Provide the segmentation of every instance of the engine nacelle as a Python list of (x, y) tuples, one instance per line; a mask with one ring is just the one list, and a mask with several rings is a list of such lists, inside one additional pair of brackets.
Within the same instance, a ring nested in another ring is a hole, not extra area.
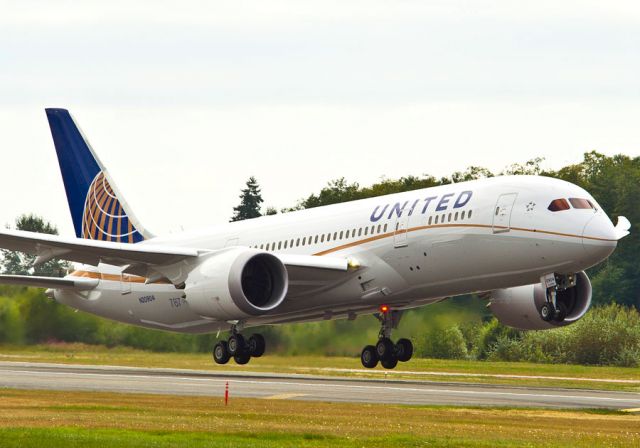
[(189, 273), (185, 282), (185, 297), (191, 309), (203, 317), (224, 320), (237, 320), (252, 316), (262, 315), (277, 308), (284, 300), (288, 287), (288, 273), (282, 262), (275, 256), (267, 252), (244, 248), (235, 248), (212, 255), (197, 266)]
[(540, 314), (540, 309), (546, 300), (545, 291), (541, 284), (535, 284), (511, 288), (496, 290), (491, 293), (490, 309), (502, 324), (519, 329), (532, 330), (549, 329), (572, 324), (584, 316), (591, 304), (592, 291), (591, 284), (588, 277), (584, 272), (576, 273), (576, 286), (557, 292), (557, 302), (565, 304), (567, 311), (567, 317), (561, 322), (551, 321), (547, 322), (543, 320)]

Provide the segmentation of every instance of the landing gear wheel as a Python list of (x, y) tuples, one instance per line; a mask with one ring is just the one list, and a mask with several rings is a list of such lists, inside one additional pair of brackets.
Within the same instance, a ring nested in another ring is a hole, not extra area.
[(379, 359), (375, 347), (371, 345), (366, 345), (361, 354), (361, 359), (362, 365), (366, 368), (374, 368), (378, 365)]
[(385, 337), (379, 339), (376, 345), (376, 353), (378, 357), (381, 361), (385, 359), (393, 356), (394, 352), (394, 346), (390, 339)]
[(233, 334), (228, 341), (228, 350), (230, 355), (235, 357), (237, 355), (242, 354), (245, 350), (245, 342), (244, 337), (240, 334)]
[(397, 341), (396, 348), (396, 356), (399, 362), (406, 362), (410, 360), (412, 356), (413, 352), (413, 346), (412, 342), (408, 339), (403, 338)]
[(555, 311), (552, 304), (548, 302), (543, 304), (540, 310), (540, 315), (543, 321), (544, 321), (548, 322), (552, 320), (555, 314)]
[(231, 356), (228, 351), (228, 346), (226, 341), (221, 341), (214, 345), (213, 354), (214, 361), (218, 364), (226, 364), (229, 360)]
[(553, 320), (557, 322), (561, 322), (564, 321), (567, 315), (567, 307), (562, 303), (557, 303), (555, 313), (554, 312)]
[(242, 354), (238, 354), (234, 355), (234, 359), (236, 363), (240, 365), (244, 365), (248, 363), (251, 357), (248, 353), (240, 353)]
[(248, 348), (249, 354), (253, 357), (260, 357), (264, 354), (266, 347), (265, 339), (262, 335), (258, 334), (253, 334), (248, 341)]
[(381, 359), (381, 363), (384, 368), (387, 369), (393, 369), (397, 366), (398, 362), (398, 358), (392, 355), (391, 357)]

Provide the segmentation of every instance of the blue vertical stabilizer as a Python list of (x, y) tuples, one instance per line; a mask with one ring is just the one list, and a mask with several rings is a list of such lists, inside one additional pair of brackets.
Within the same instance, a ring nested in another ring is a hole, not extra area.
[(128, 207), (110, 179), (105, 169), (95, 155), (88, 142), (67, 110), (50, 108), (46, 112), (55, 146), (75, 230), (77, 237), (97, 240), (136, 243), (145, 239), (144, 231), (135, 218), (127, 212)]

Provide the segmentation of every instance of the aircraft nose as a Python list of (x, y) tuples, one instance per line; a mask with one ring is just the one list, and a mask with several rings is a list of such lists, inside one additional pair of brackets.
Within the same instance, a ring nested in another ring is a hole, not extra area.
[(601, 261), (607, 258), (616, 248), (618, 239), (614, 225), (604, 212), (598, 211), (595, 215), (590, 218), (583, 229), (582, 240), (584, 248), (593, 259), (597, 262)]

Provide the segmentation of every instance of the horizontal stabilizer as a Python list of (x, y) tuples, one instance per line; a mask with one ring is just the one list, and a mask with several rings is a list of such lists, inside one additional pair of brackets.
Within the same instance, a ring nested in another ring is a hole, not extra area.
[(43, 288), (64, 289), (88, 290), (96, 287), (98, 283), (98, 279), (84, 278), (76, 278), (72, 279), (68, 278), (44, 277), (40, 276), (10, 275), (0, 275), (0, 284), (18, 285)]

